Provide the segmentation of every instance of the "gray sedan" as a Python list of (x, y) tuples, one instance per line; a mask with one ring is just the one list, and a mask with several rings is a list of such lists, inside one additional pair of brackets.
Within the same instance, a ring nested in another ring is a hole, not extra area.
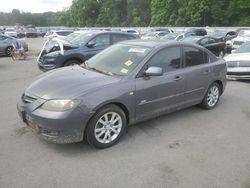
[(215, 107), (226, 85), (226, 65), (224, 59), (219, 59), (210, 52), (204, 48), (196, 45), (182, 42), (167, 42), (135, 40), (120, 43), (110, 47), (87, 61), (84, 65), (80, 66), (77, 65), (58, 69), (42, 75), (38, 78), (26, 88), (17, 106), (19, 114), (24, 122), (29, 126), (35, 129), (40, 136), (46, 140), (58, 143), (67, 143), (78, 142), (86, 139), (90, 145), (100, 148), (105, 148), (111, 146), (117, 142), (126, 131), (127, 126), (139, 122), (167, 113), (198, 104), (207, 109), (211, 109)]
[[(11, 55), (11, 52), (13, 48), (13, 45), (12, 44), (17, 40), (18, 40), (20, 39), (18, 39), (11, 37), (1, 34), (0, 35), (0, 55), (9, 56)], [(28, 46), (26, 42), (22, 40), (19, 41), (21, 41), (22, 44), (25, 51), (28, 51)]]

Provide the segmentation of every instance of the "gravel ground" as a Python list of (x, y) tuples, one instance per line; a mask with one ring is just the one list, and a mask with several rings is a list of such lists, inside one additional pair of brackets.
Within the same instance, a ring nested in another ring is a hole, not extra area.
[(118, 144), (113, 147), (103, 150), (97, 150), (84, 143), (61, 145), (52, 144), (40, 139), (31, 131), (25, 125), (17, 115), (16, 104), (24, 89), (32, 80), (36, 76), (42, 74), (37, 68), (35, 56), (41, 48), (42, 38), (27, 40), (30, 50), (27, 61), (14, 61), (10, 58), (0, 56), (0, 188), (18, 188), (71, 187), (112, 187), (116, 188), (125, 187), (138, 187), (142, 188), (159, 187), (180, 188), (178, 187), (193, 188), (250, 188), (250, 86), (250, 82), (240, 82), (236, 81), (228, 82), (226, 90), (216, 108), (209, 111), (203, 110), (197, 107), (193, 107), (132, 126)]

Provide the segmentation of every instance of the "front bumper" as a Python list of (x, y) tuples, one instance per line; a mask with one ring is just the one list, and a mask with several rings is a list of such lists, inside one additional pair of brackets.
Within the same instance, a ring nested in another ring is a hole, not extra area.
[(87, 123), (87, 119), (89, 115), (84, 113), (82, 109), (79, 107), (63, 112), (53, 112), (44, 110), (39, 107), (46, 101), (42, 99), (38, 99), (34, 102), (26, 103), (21, 99), (17, 105), (17, 110), (24, 123), (29, 127), (31, 127), (39, 136), (48, 141), (61, 144), (79, 142), (83, 140), (84, 131)]
[(227, 71), (227, 78), (230, 79), (239, 79), (250, 80), (250, 67), (237, 67), (229, 68), (228, 66)]
[(45, 72), (46, 71), (52, 70), (56, 68), (56, 65), (54, 64), (44, 64), (43, 62), (39, 61), (38, 62), (38, 67), (41, 71)]

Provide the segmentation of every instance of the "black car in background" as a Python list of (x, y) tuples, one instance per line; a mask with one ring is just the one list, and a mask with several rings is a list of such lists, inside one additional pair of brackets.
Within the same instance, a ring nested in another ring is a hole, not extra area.
[(194, 33), (194, 35), (199, 36), (203, 36), (207, 35), (207, 33), (206, 29), (202, 28), (190, 28), (192, 29), (188, 29), (187, 32), (192, 33)]
[(206, 48), (216, 55), (216, 56), (223, 57), (225, 54), (225, 45), (226, 47), (225, 41), (221, 40), (220, 39), (209, 36), (191, 36), (184, 39), (182, 40), (184, 41), (198, 44)]
[(38, 65), (41, 71), (46, 71), (51, 70), (57, 68), (71, 65), (76, 64), (80, 64), (87, 60), (93, 56), (111, 45), (121, 41), (129, 40), (139, 38), (137, 35), (131, 34), (124, 32), (102, 31), (92, 31), (90, 32), (83, 33), (77, 36), (70, 41), (59, 39), (52, 39), (47, 41), (44, 46), (38, 58)]

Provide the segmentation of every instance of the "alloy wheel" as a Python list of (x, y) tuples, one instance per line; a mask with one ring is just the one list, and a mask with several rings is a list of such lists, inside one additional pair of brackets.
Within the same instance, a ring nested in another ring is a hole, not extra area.
[(120, 115), (118, 113), (114, 112), (108, 112), (99, 118), (95, 126), (94, 132), (96, 140), (101, 143), (106, 144), (107, 144), (113, 141), (120, 135), (122, 128), (122, 119)]
[(220, 93), (219, 92), (219, 88), (215, 85), (212, 87), (211, 87), (208, 93), (207, 98), (207, 104), (210, 106), (208, 107), (212, 107), (215, 106), (218, 101)]

